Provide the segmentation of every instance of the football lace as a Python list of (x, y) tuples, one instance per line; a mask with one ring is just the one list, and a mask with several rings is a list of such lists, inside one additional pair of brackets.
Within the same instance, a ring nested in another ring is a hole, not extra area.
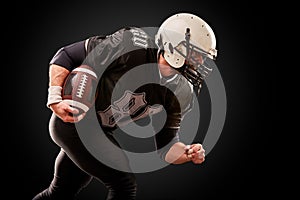
[(82, 98), (84, 93), (88, 78), (89, 77), (85, 74), (84, 73), (81, 77), (80, 83), (77, 90), (76, 96), (80, 98)]

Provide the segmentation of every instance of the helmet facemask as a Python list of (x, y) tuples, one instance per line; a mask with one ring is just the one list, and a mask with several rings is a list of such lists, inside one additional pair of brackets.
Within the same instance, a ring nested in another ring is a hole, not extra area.
[(195, 90), (197, 94), (199, 94), (204, 78), (208, 77), (209, 75), (212, 71), (213, 70), (209, 61), (211, 61), (215, 59), (215, 57), (207, 53), (199, 47), (196, 46), (190, 43), (190, 37), (189, 30), (188, 28), (185, 37), (185, 41), (180, 42), (177, 46), (173, 48), (174, 53), (181, 56), (185, 59), (183, 66), (179, 67), (173, 67), (179, 72), (193, 85)]

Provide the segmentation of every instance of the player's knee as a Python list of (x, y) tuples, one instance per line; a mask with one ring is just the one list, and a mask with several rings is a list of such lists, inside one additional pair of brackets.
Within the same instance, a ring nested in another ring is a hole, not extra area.
[(121, 178), (120, 178), (107, 186), (107, 187), (109, 191), (107, 200), (117, 200), (121, 199), (123, 200), (125, 199), (132, 200), (130, 199), (134, 200), (136, 196), (137, 189), (137, 185), (135, 176), (129, 174)]
[(51, 200), (49, 191), (50, 190), (46, 189), (45, 190), (41, 192), (35, 196), (34, 197), (32, 200)]
[(109, 188), (111, 192), (112, 191), (125, 194), (135, 194), (137, 190), (137, 185), (135, 177), (130, 177), (125, 180), (121, 180), (116, 184), (113, 185)]
[(67, 191), (62, 191), (54, 190), (50, 188), (48, 188), (35, 196), (32, 200), (50, 200), (59, 199), (70, 200), (74, 200), (75, 196), (75, 195)]
[(49, 188), (46, 189), (35, 196), (32, 200), (52, 200), (56, 199), (71, 200), (75, 199), (75, 195), (76, 196), (78, 192), (72, 188), (60, 187), (56, 187), (58, 186), (53, 185), (53, 183), (52, 183)]
[(129, 187), (117, 188), (110, 188), (108, 192), (107, 200), (125, 200), (123, 199), (130, 200), (135, 200), (136, 196), (136, 184), (134, 187), (133, 185)]

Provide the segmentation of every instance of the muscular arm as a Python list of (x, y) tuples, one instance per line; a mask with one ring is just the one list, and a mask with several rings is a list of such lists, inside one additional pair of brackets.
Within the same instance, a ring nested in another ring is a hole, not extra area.
[[(61, 101), (61, 102), (50, 104), (49, 107), (55, 114), (65, 122), (76, 122), (81, 120), (84, 116), (85, 115), (82, 115), (75, 117), (69, 114), (77, 114), (78, 110)], [(55, 64), (51, 64), (49, 68), (49, 87), (63, 87), (64, 82), (66, 78), (70, 72), (65, 68)]]
[(190, 160), (185, 153), (185, 147), (186, 145), (181, 142), (178, 142), (174, 144), (167, 153), (165, 159), (168, 163), (179, 164), (181, 164), (190, 161)]
[(81, 120), (84, 116), (84, 114), (77, 116), (73, 116), (74, 114), (78, 114), (78, 110), (72, 107), (63, 101), (62, 102), (61, 94), (64, 82), (67, 77), (72, 70), (77, 67), (81, 65), (81, 64), (85, 58), (86, 53), (85, 48), (85, 41), (81, 41), (64, 47), (58, 50), (58, 51), (50, 61), (49, 72), (49, 90), (47, 106), (60, 118), (65, 122), (76, 122)]
[(71, 72), (65, 68), (55, 64), (51, 64), (49, 68), (49, 86), (61, 86), (62, 88), (65, 79), (68, 75)]

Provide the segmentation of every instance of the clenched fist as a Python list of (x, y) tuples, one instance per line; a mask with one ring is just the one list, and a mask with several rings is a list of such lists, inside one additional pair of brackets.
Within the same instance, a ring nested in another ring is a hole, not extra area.
[(186, 145), (185, 150), (185, 152), (187, 156), (193, 163), (198, 164), (202, 164), (200, 163), (204, 162), (205, 158), (205, 151), (201, 144), (197, 143), (198, 144)]

